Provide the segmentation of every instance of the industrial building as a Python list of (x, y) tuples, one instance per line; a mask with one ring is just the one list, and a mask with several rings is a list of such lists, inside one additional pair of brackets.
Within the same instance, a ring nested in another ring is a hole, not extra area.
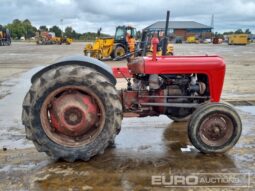
[[(197, 22), (191, 21), (171, 21), (169, 22), (168, 33), (170, 39), (180, 39), (185, 40), (190, 36), (195, 36), (200, 39), (212, 38), (212, 27)], [(144, 29), (145, 30), (152, 33), (157, 32), (159, 33), (164, 32), (165, 28), (165, 21), (159, 21), (152, 24)]]

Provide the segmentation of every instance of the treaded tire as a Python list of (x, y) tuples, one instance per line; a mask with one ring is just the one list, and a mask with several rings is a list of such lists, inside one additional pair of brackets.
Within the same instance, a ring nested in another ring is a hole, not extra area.
[[(41, 77), (34, 81), (29, 91), (24, 98), (22, 116), (22, 121), (25, 126), (26, 134), (27, 139), (32, 140), (36, 148), (40, 152), (44, 152), (52, 158), (55, 159), (62, 159), (66, 161), (72, 162), (79, 159), (87, 161), (92, 157), (100, 153), (100, 154), (104, 152), (105, 148), (114, 142), (115, 136), (119, 133), (122, 119), (122, 106), (117, 91), (113, 85), (108, 82), (106, 78), (95, 70), (87, 67), (74, 65), (66, 65), (68, 66), (63, 66), (52, 69), (44, 73)], [(104, 126), (102, 130), (96, 138), (87, 144), (81, 145), (78, 147), (69, 147), (58, 144), (50, 139), (46, 134), (42, 126), (40, 116), (40, 109), (48, 94), (54, 90), (67, 85), (85, 86), (90, 88), (99, 98), (104, 105), (105, 113), (105, 117)]]
[[(126, 53), (125, 49), (121, 46), (117, 46), (114, 50), (114, 58), (121, 57), (125, 55)], [(122, 53), (123, 51), (123, 55), (119, 55), (119, 53)]]
[[(237, 142), (239, 139), (241, 135), (242, 129), (242, 125), (241, 120), (238, 114), (234, 108), (229, 104), (223, 103), (205, 103), (207, 104), (203, 104), (195, 110), (190, 119), (188, 123), (188, 135), (191, 142), (198, 150), (204, 153), (223, 153), (227, 151), (233, 147)], [(223, 145), (215, 146), (209, 145), (204, 142), (199, 134), (199, 129), (204, 119), (210, 115), (214, 114), (216, 113), (220, 113), (225, 115), (230, 118), (233, 124), (233, 132), (231, 136)]]

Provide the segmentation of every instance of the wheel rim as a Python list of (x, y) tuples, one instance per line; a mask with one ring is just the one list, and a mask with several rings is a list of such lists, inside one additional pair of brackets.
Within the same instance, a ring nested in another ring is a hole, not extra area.
[(199, 135), (201, 139), (205, 144), (210, 146), (217, 147), (221, 146), (227, 143), (233, 135), (234, 131), (234, 125), (230, 117), (225, 114), (216, 113), (205, 118), (201, 124), (199, 130)]
[(117, 48), (116, 53), (116, 54), (118, 57), (123, 56), (124, 56), (125, 52), (126, 51), (122, 48)]
[(60, 88), (59, 88), (49, 94), (44, 101), (40, 111), (40, 118), (43, 129), (48, 137), (53, 141), (58, 144), (63, 145), (70, 147), (76, 147), (87, 144), (95, 139), (99, 135), (102, 130), (104, 126), (105, 120), (105, 111), (104, 106), (98, 96), (90, 89), (86, 87), (76, 86), (65, 86)]

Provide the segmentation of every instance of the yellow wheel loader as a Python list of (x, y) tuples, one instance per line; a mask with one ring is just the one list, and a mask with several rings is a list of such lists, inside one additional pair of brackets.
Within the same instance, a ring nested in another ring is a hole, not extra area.
[(11, 36), (9, 30), (10, 29), (4, 28), (1, 24), (0, 27), (0, 46), (7, 46), (11, 45)]
[(134, 27), (128, 26), (117, 26), (116, 29), (115, 36), (113, 37), (105, 37), (103, 38), (99, 36), (91, 45), (91, 43), (86, 45), (84, 49), (84, 54), (87, 56), (93, 57), (99, 59), (101, 59), (109, 57), (113, 58), (117, 57), (121, 57), (125, 55), (129, 50), (128, 49), (128, 43), (126, 40), (127, 33), (134, 37), (136, 37), (136, 30)]
[(97, 38), (93, 44), (88, 44), (85, 46), (84, 53), (87, 56), (99, 59), (100, 60), (106, 57), (109, 57), (111, 54), (113, 50), (114, 44), (114, 39), (112, 38)]
[(57, 44), (61, 45), (62, 44), (70, 45), (71, 44), (73, 40), (71, 38), (63, 37), (59, 37), (55, 36), (55, 33), (53, 32), (43, 31), (40, 31), (36, 32), (36, 41), (37, 45), (44, 45)]
[(61, 37), (61, 44), (65, 43), (66, 45), (70, 45), (73, 41), (73, 39), (68, 37)]
[(190, 36), (188, 37), (187, 38), (186, 43), (193, 43), (198, 44), (199, 42), (199, 40), (195, 37), (197, 36)]
[[(152, 51), (152, 47), (150, 44), (150, 40), (154, 33), (146, 31), (143, 31), (141, 41), (136, 43), (136, 51), (130, 53), (127, 40), (126, 39), (127, 34), (130, 34), (134, 39), (136, 36), (136, 30), (134, 27), (128, 26), (117, 26), (114, 38), (109, 37), (107, 38), (108, 37), (101, 38), (103, 37), (98, 37), (92, 44), (90, 43), (85, 46), (84, 51), (85, 56), (87, 56), (95, 58), (101, 60), (101, 59), (111, 57), (112, 59), (119, 58), (123, 58), (128, 54), (135, 54), (135, 56), (139, 55), (150, 55), (151, 49)], [(167, 51), (166, 54), (169, 55), (173, 55), (173, 45), (169, 43), (168, 43), (167, 47)], [(162, 55), (162, 51), (160, 47), (160, 45), (158, 50), (157, 55)]]

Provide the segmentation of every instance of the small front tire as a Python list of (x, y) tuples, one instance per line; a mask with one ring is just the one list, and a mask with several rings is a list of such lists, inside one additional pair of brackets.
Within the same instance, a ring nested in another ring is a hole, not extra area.
[(242, 129), (242, 125), (240, 117), (236, 111), (231, 105), (222, 103), (206, 103), (208, 104), (201, 105), (192, 115), (189, 121), (188, 126), (188, 135), (191, 142), (198, 150), (204, 153), (224, 153), (230, 149), (236, 144), (239, 139), (241, 135)]

